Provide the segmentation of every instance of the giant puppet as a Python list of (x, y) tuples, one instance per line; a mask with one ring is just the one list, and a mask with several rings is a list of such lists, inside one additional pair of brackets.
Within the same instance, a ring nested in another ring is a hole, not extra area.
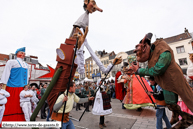
[[(154, 76), (156, 82), (162, 87), (166, 104), (167, 104), (168, 109), (172, 111), (172, 118), (170, 122), (172, 126), (175, 122), (178, 122), (173, 128), (177, 129), (186, 128), (192, 124), (193, 124), (193, 116), (187, 113), (181, 111), (180, 107), (177, 104), (178, 98), (178, 94), (191, 111), (193, 111), (193, 92), (184, 77), (181, 69), (175, 61), (173, 52), (172, 50), (166, 42), (162, 39), (158, 39), (153, 43), (151, 45), (151, 39), (152, 35), (153, 34), (149, 33), (140, 41), (140, 43), (136, 45), (136, 49), (133, 51), (136, 53), (138, 62), (143, 62), (148, 61), (148, 67), (146, 68), (139, 68), (139, 64), (135, 65), (133, 63), (132, 68), (137, 74), (144, 76), (145, 75)], [(183, 118), (179, 121), (178, 117), (179, 115)]]
[[(136, 61), (136, 57), (134, 56), (128, 56), (128, 66), (123, 69), (124, 74), (120, 76), (119, 75), (118, 82), (120, 83), (124, 83), (125, 86), (127, 91), (125, 96), (122, 102), (123, 103), (125, 108), (130, 109), (135, 109), (139, 108), (139, 112), (141, 108), (141, 107), (150, 106), (154, 106), (155, 101), (153, 97), (154, 96), (150, 96), (145, 92), (150, 91), (152, 91), (151, 87), (149, 85), (146, 80), (142, 77), (140, 77), (137, 75), (135, 75), (131, 68), (131, 63), (134, 61)], [(143, 84), (144, 82), (144, 85), (140, 85)]]
[(5, 113), (4, 111), (3, 121), (25, 121), (24, 115), (22, 110), (20, 106), (20, 99), (19, 95), (21, 91), (22, 91), (24, 86), (28, 84), (28, 73), (29, 67), (28, 69), (28, 64), (23, 61), (23, 60), (25, 56), (25, 47), (24, 47), (16, 50), (15, 55), (16, 53), (17, 58), (12, 60), (8, 60), (5, 67), (4, 71), (2, 75), (1, 81), (8, 86), (6, 86), (6, 91), (10, 93), (10, 97), (8, 98), (7, 99), (7, 103), (5, 106)]
[[(76, 43), (76, 37), (79, 37), (78, 44), (78, 49), (76, 52), (76, 58), (74, 63), (75, 63), (72, 74), (70, 80), (72, 80), (75, 73), (77, 67), (78, 67), (78, 71), (80, 74), (84, 74), (85, 70), (84, 69), (84, 54), (83, 56), (84, 50), (84, 45), (87, 48), (91, 56), (98, 66), (103, 73), (107, 73), (113, 65), (109, 64), (106, 69), (101, 62), (91, 48), (88, 43), (87, 38), (86, 40), (86, 35), (88, 31), (89, 19), (89, 14), (91, 14), (97, 10), (98, 11), (102, 12), (102, 9), (98, 8), (95, 1), (93, 0), (84, 0), (84, 6), (83, 6), (85, 10), (84, 14), (82, 14), (74, 24), (73, 27), (71, 34), (69, 39), (66, 39), (65, 44), (61, 44), (60, 49), (56, 49), (58, 54), (57, 59), (58, 63), (55, 70), (59, 69), (57, 68), (62, 68), (62, 72), (54, 87), (48, 97), (48, 102), (50, 110), (50, 112), (52, 112), (53, 106), (55, 103), (58, 96), (58, 93), (66, 90), (66, 85), (69, 81), (70, 71), (71, 69), (74, 52), (74, 47)], [(113, 62), (113, 64), (116, 60), (116, 64), (117, 64), (121, 63), (122, 59), (120, 58), (115, 58)], [(76, 33), (79, 32), (79, 34)]]

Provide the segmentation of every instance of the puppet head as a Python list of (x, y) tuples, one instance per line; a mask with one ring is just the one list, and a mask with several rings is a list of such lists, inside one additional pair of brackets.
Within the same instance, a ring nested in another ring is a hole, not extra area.
[(85, 10), (86, 10), (90, 13), (92, 13), (96, 11), (96, 10), (102, 12), (103, 10), (99, 8), (96, 4), (95, 0), (84, 0), (84, 6), (83, 6)]
[(187, 54), (189, 54), (189, 58), (192, 63), (193, 63), (193, 51), (192, 51)]
[(122, 68), (122, 72), (128, 75), (132, 75), (134, 73), (132, 69), (131, 68), (130, 64), (129, 64), (126, 62), (124, 62)]
[(23, 59), (25, 56), (25, 47), (23, 47), (18, 49), (17, 49), (15, 53), (17, 57)]
[(138, 43), (140, 44), (137, 44), (135, 49), (134, 52), (135, 53), (136, 53), (138, 63), (139, 62), (144, 62), (148, 60), (150, 55), (151, 45), (151, 41), (152, 33), (150, 33), (146, 34), (146, 36)]

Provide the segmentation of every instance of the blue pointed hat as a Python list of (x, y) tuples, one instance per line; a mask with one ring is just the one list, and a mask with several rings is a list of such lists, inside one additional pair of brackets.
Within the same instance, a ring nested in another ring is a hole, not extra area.
[(20, 51), (25, 52), (25, 47), (23, 47), (18, 49), (17, 49), (15, 53), (16, 54)]

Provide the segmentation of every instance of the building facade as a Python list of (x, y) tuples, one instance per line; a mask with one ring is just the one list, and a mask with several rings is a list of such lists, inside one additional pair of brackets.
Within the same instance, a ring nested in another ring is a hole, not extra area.
[(189, 55), (188, 53), (193, 50), (192, 47), (192, 37), (189, 32), (185, 29), (185, 33), (184, 33), (174, 36), (167, 38), (163, 39), (166, 41), (173, 51), (175, 60), (177, 64), (181, 67), (184, 72), (184, 74), (186, 70), (189, 64), (190, 64)]

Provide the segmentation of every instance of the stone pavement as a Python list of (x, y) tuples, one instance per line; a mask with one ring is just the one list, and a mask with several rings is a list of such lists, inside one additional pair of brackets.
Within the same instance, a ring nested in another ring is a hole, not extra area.
[[(156, 129), (156, 115), (155, 117), (156, 110), (152, 107), (144, 107), (142, 111), (140, 112), (139, 112), (135, 110), (121, 109), (121, 103), (120, 101), (116, 99), (112, 99), (112, 102), (111, 102), (113, 110), (113, 113), (107, 116), (105, 116), (105, 124), (108, 126), (104, 129)], [(92, 115), (92, 113), (87, 111), (80, 122), (73, 121), (74, 125), (75, 125), (76, 129), (99, 129), (98, 126), (99, 121), (99, 117), (98, 115), (96, 119), (95, 117), (97, 116)], [(71, 115), (77, 119), (81, 116), (80, 115), (79, 112), (83, 113), (82, 112), (82, 110), (80, 111), (75, 111), (75, 109), (74, 108), (71, 114)], [(166, 107), (166, 114), (167, 114), (169, 121), (171, 117), (171, 111), (169, 111)], [(187, 129), (193, 129), (193, 126), (191, 126)], [(165, 124), (163, 120), (163, 127), (165, 127)], [(78, 114), (78, 118), (77, 115), (74, 114)], [(91, 111), (91, 106), (90, 109)]]
[[(152, 107), (144, 107), (142, 111), (140, 112), (139, 112), (135, 110), (121, 109), (121, 103), (120, 101), (116, 99), (112, 99), (111, 106), (112, 104), (113, 113), (107, 116), (105, 116), (105, 123), (107, 126), (107, 127), (103, 129), (156, 129), (156, 115), (155, 117), (156, 110)], [(94, 115), (90, 112), (86, 112), (81, 121), (79, 122), (72, 120), (72, 121), (74, 124), (76, 129), (99, 129), (99, 116), (96, 116)], [(76, 111), (75, 108), (71, 111), (70, 115), (74, 118), (79, 119), (84, 108), (82, 107), (81, 106), (82, 110), (80, 111)], [(169, 120), (171, 117), (171, 112), (167, 109), (165, 110)], [(43, 119), (37, 118), (36, 121), (45, 121), (47, 120)], [(193, 129), (193, 126), (191, 126), (187, 129)], [(165, 127), (165, 123), (163, 121), (163, 127)], [(90, 109), (91, 111), (91, 107), (90, 105)]]

